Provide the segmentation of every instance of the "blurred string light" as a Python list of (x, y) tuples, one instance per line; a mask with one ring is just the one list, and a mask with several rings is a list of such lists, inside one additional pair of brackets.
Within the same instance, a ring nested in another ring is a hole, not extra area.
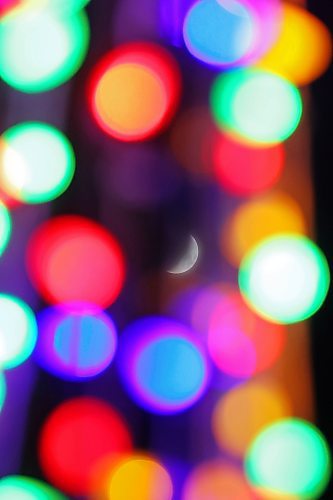
[(87, 218), (74, 215), (65, 215), (50, 219), (37, 228), (30, 240), (27, 251), (27, 269), (32, 283), (44, 299), (51, 303), (81, 302), (95, 304), (102, 307), (109, 306), (116, 300), (123, 286), (125, 274), (124, 258), (120, 246), (113, 236), (102, 226)]
[(197, 241), (191, 234), (189, 243), (185, 253), (181, 257), (169, 270), (168, 268), (168, 273), (173, 274), (183, 274), (191, 270), (196, 264), (199, 257), (199, 247)]
[(23, 363), (31, 354), (35, 346), (37, 339), (37, 325), (34, 313), (26, 303), (17, 297), (0, 293), (0, 368), (7, 369), (13, 368)]
[(296, 85), (305, 85), (310, 83), (321, 75), (329, 66), (332, 56), (332, 44), (331, 35), (327, 27), (318, 19), (302, 7), (289, 3), (284, 2), (282, 5), (282, 16), (281, 31), (276, 41), (268, 52), (256, 63), (260, 68), (277, 73), (291, 81)]
[(247, 482), (241, 469), (233, 465), (226, 461), (220, 460), (210, 460), (202, 463), (193, 468), (185, 482), (181, 500), (199, 500), (208, 499), (217, 500), (221, 499), (236, 500), (256, 500), (257, 497)]
[(9, 85), (23, 92), (30, 93), (43, 92), (54, 88), (66, 82), (78, 71), (86, 55), (89, 41), (89, 27), (86, 14), (82, 11), (69, 16), (60, 16), (48, 9), (28, 8), (13, 12), (0, 20), (0, 77)]
[(274, 186), (278, 181), (284, 168), (285, 156), (285, 151), (282, 144), (259, 148), (249, 144), (244, 144), (232, 139), (232, 138), (222, 134), (213, 142), (213, 147), (212, 160), (215, 176), (222, 188), (233, 195), (240, 196), (248, 196), (258, 194)]
[(221, 238), (221, 248), (222, 252), (229, 262), (238, 267), (244, 256), (256, 245), (266, 238), (275, 234), (282, 233), (295, 233), (304, 234), (306, 231), (306, 223), (300, 207), (294, 199), (284, 192), (277, 190), (268, 194), (256, 197), (240, 205), (227, 219), (222, 227)]
[(53, 484), (65, 492), (72, 495), (88, 495), (91, 491), (94, 469), (101, 460), (114, 454), (129, 453), (132, 448), (131, 437), (126, 424), (120, 414), (104, 401), (90, 397), (79, 397), (62, 402), (47, 418), (41, 431), (39, 443), (39, 460), (46, 478)]
[(4, 132), (2, 136), (4, 143), (0, 158), (0, 180), (2, 189), (11, 197), (24, 203), (40, 203), (49, 201), (59, 196), (67, 189), (74, 175), (75, 163), (75, 156), (69, 140), (56, 128), (48, 124), (36, 122), (25, 122), (14, 126)]
[(285, 234), (279, 234), (264, 240), (256, 246), (244, 257), (239, 270), (239, 285), (242, 293), (248, 303), (257, 313), (271, 321), (282, 323), (292, 323), (304, 320), (310, 317), (320, 308), (326, 297), (328, 291), (330, 279), (329, 268), (325, 257), (319, 248), (309, 239), (301, 235)]
[(208, 333), (208, 348), (210, 356), (218, 368), (223, 372), (235, 378), (248, 378), (269, 368), (275, 363), (281, 354), (285, 344), (286, 331), (282, 325), (277, 325), (266, 321), (254, 313), (246, 304), (239, 293), (231, 290), (225, 293), (211, 312)]
[(120, 373), (128, 391), (138, 405), (153, 413), (170, 414), (182, 411), (190, 407), (202, 397), (207, 387), (209, 379), (209, 366), (203, 348), (192, 332), (180, 323), (161, 317), (147, 317), (130, 324), (122, 335), (117, 358)]
[(65, 305), (46, 309), (37, 315), (39, 336), (34, 357), (43, 368), (55, 375), (66, 380), (81, 380), (98, 375), (106, 369), (112, 361), (116, 351), (117, 339), (116, 329), (112, 318), (107, 314), (95, 308), (83, 305), (72, 308)]
[(291, 413), (290, 402), (285, 392), (276, 383), (264, 379), (260, 380), (252, 380), (234, 388), (222, 396), (215, 406), (212, 416), (212, 430), (215, 438), (222, 451), (226, 451), (239, 458), (243, 458), (250, 444), (257, 435), (263, 428), (272, 423), (283, 418), (289, 417)]
[(319, 499), (329, 480), (331, 469), (331, 460), (327, 443), (322, 435), (313, 425), (299, 419), (286, 419), (277, 422), (265, 428), (256, 438), (249, 448), (246, 459), (245, 468), (249, 480), (262, 494), (271, 494), (270, 498), (284, 498), (284, 495), (293, 495), (297, 498), (309, 500)]
[(44, 482), (30, 477), (15, 475), (7, 476), (0, 479), (0, 499), (3, 500), (66, 500), (65, 496)]
[(239, 63), (246, 55), (250, 50), (255, 41), (256, 33), (255, 20), (247, 8), (240, 2), (236, 0), (198, 0), (188, 12), (184, 22), (184, 41), (190, 53), (200, 60), (212, 65), (227, 67)]
[[(6, 398), (7, 389), (6, 382), (4, 375), (0, 372), (0, 411), (1, 411), (4, 405)], [(0, 497), (1, 499), (1, 495)]]
[(7, 246), (9, 242), (12, 230), (12, 222), (10, 214), (6, 206), (0, 201), (0, 257), (2, 253), (3, 253)]
[(173, 497), (173, 484), (169, 473), (165, 467), (154, 457), (138, 451), (130, 455), (124, 455), (105, 460), (101, 463), (94, 479), (96, 492), (96, 498), (102, 498), (106, 500), (122, 500), (135, 498), (135, 500), (171, 500)]
[(251, 68), (252, 69), (236, 70), (221, 75), (215, 80), (211, 92), (211, 102), (212, 112), (217, 124), (222, 130), (251, 143), (267, 145), (281, 142), (285, 140), (294, 132), (298, 125), (302, 114), (302, 102), (300, 94), (296, 87), (283, 78), (275, 74), (262, 70)]
[(92, 76), (90, 88), (90, 104), (92, 113), (96, 121), (103, 131), (117, 139), (125, 141), (137, 141), (147, 139), (155, 135), (168, 124), (174, 113), (179, 100), (180, 88), (180, 73), (176, 62), (170, 54), (163, 48), (155, 44), (142, 42), (125, 44), (108, 53), (98, 64)]

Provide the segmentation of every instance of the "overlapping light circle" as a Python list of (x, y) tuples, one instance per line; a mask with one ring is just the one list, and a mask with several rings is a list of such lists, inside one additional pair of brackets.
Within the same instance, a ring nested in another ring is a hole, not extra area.
[(47, 484), (39, 480), (26, 476), (13, 475), (9, 476), (6, 476), (0, 479), (0, 499), (3, 500), (66, 500), (65, 496)]
[(54, 127), (45, 123), (33, 122), (25, 122), (12, 127), (3, 133), (4, 146), (1, 155), (0, 176), (2, 187), (10, 197), (25, 203), (40, 203), (49, 201), (57, 197), (65, 191), (73, 178), (75, 166), (75, 157), (72, 146), (64, 134)]
[(180, 92), (180, 73), (176, 62), (171, 55), (163, 48), (155, 44), (142, 42), (125, 44), (112, 51), (103, 58), (97, 66), (92, 76), (90, 92), (91, 108), (94, 118), (103, 131), (115, 138), (124, 141), (138, 141), (147, 139), (155, 135), (168, 124), (177, 106)]
[(191, 331), (178, 322), (161, 317), (148, 317), (136, 321), (127, 327), (121, 338), (120, 350), (118, 357), (120, 373), (125, 384), (130, 394), (138, 404), (153, 413), (170, 414), (182, 411), (192, 406), (204, 394), (209, 378), (209, 366), (202, 347)]
[(239, 272), (239, 283), (240, 289), (247, 302), (258, 314), (271, 321), (275, 321), (279, 323), (292, 323), (304, 320), (314, 314), (321, 306), (324, 301), (328, 291), (330, 280), (329, 268), (325, 257), (319, 248), (310, 240), (304, 236), (289, 234), (282, 234), (273, 236), (264, 240), (256, 246), (246, 255), (241, 264)]
[(4, 204), (0, 201), (0, 255), (3, 253), (7, 246), (9, 242), (11, 234), (12, 228), (12, 223), (10, 214), (8, 210)]
[(11, 14), (3, 18), (0, 23), (0, 76), (7, 84), (23, 92), (30, 93), (43, 92), (55, 88), (70, 79), (79, 69), (87, 53), (89, 38), (89, 27), (87, 17), (83, 11), (67, 16), (61, 16), (49, 9), (43, 8), (28, 8), (18, 9)]
[(80, 380), (95, 376), (105, 370), (112, 361), (116, 350), (117, 340), (116, 328), (110, 316), (96, 308), (82, 305), (76, 308), (54, 307), (46, 309), (38, 315), (38, 322), (39, 336), (34, 357), (42, 367), (54, 374), (66, 380)]
[(0, 368), (5, 369), (13, 368), (24, 362), (31, 354), (35, 346), (37, 339), (37, 325), (34, 313), (26, 303), (17, 297), (0, 293)]
[(248, 69), (236, 70), (220, 75), (214, 82), (211, 93), (211, 104), (213, 116), (217, 124), (222, 130), (235, 136), (244, 141), (252, 143), (265, 145), (274, 144), (284, 141), (294, 132), (298, 125), (302, 114), (302, 102), (300, 94), (295, 86), (283, 78), (275, 74), (258, 69)]
[(313, 500), (318, 499), (326, 486), (331, 472), (331, 459), (327, 443), (319, 431), (311, 424), (298, 419), (286, 419), (277, 422), (267, 427), (259, 434), (250, 447), (247, 454), (245, 465), (246, 473), (249, 480), (259, 491), (267, 495), (271, 494), (272, 499), (290, 495), (303, 500)]

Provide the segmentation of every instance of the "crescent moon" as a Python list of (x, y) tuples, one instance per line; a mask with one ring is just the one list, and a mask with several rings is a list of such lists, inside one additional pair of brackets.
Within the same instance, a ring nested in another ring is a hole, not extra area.
[(199, 247), (197, 242), (195, 238), (190, 234), (190, 239), (188, 247), (186, 252), (174, 266), (166, 272), (173, 274), (181, 274), (186, 272), (193, 268), (197, 261), (199, 256)]

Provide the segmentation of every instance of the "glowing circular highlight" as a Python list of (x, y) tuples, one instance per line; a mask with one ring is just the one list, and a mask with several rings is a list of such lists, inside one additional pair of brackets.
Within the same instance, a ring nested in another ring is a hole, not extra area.
[(314, 426), (304, 421), (297, 419), (285, 419), (265, 428), (257, 437), (249, 448), (245, 464), (246, 473), (250, 482), (264, 492), (275, 494), (287, 494), (294, 495), (298, 498), (313, 500), (319, 498), (327, 484), (331, 470), (331, 461), (328, 447), (324, 438)]
[(241, 196), (247, 196), (260, 193), (272, 187), (279, 179), (284, 167), (285, 152), (282, 144), (259, 148), (243, 144), (226, 136), (220, 136), (213, 146), (213, 160), (214, 172), (217, 180), (224, 189), (234, 195)]
[(249, 446), (253, 440), (263, 428), (272, 423), (283, 418), (289, 417), (291, 413), (289, 401), (285, 393), (277, 386), (271, 383), (256, 381), (251, 381), (236, 387), (225, 394), (217, 403), (214, 409), (212, 417), (212, 430), (215, 438), (220, 448), (240, 458), (243, 458)]
[(306, 223), (300, 207), (293, 198), (281, 191), (272, 192), (274, 193), (259, 197), (244, 203), (235, 210), (222, 228), (221, 241), (221, 250), (230, 263), (238, 266), (245, 255), (256, 245), (266, 238), (279, 233), (289, 233), (304, 234), (306, 231)]
[(270, 49), (257, 63), (260, 68), (277, 73), (291, 81), (296, 85), (305, 85), (310, 83), (321, 75), (329, 66), (332, 56), (332, 44), (331, 35), (327, 27), (318, 19), (303, 7), (288, 3), (282, 3), (282, 20), (279, 34), (276, 41)]
[(256, 35), (256, 29), (254, 17), (248, 9), (241, 3), (236, 0), (199, 0), (193, 4), (187, 14), (184, 22), (183, 31), (184, 40), (187, 48), (192, 55), (207, 64), (226, 67), (234, 65), (240, 62), (252, 48)]
[(222, 499), (239, 500), (254, 500), (257, 498), (252, 491), (240, 469), (221, 460), (213, 460), (202, 463), (194, 468), (186, 480), (183, 492), (182, 500), (201, 500), (205, 499), (218, 500)]
[(95, 304), (99, 306), (106, 307), (113, 303), (118, 296), (123, 285), (125, 273), (124, 258), (118, 243), (114, 238), (104, 227), (89, 219), (74, 215), (64, 215), (49, 220), (37, 228), (29, 243), (27, 253), (27, 269), (33, 284), (46, 301), (53, 303), (64, 303), (79, 302)]
[(26, 203), (40, 203), (49, 201), (59, 196), (67, 189), (74, 175), (75, 163), (74, 151), (68, 139), (57, 129), (47, 124), (34, 122), (36, 123), (21, 123), (7, 130), (3, 135), (5, 145), (2, 152), (1, 165), (1, 174), (2, 187), (10, 197)]
[(0, 499), (5, 500), (66, 500), (66, 497), (56, 490), (42, 481), (29, 477), (14, 475), (7, 476), (0, 479)]
[(276, 361), (284, 348), (286, 331), (284, 327), (264, 320), (249, 309), (239, 293), (235, 291), (230, 291), (225, 293), (210, 314), (210, 322), (208, 332), (208, 351), (216, 366), (223, 372), (235, 378), (247, 378), (270, 368)]
[(294, 132), (298, 125), (302, 114), (302, 102), (300, 94), (296, 87), (278, 75), (257, 69), (248, 69), (244, 70), (237, 70), (218, 76), (213, 85), (211, 95), (211, 104), (213, 116), (220, 128), (247, 141), (262, 144), (274, 144), (284, 141)]
[[(91, 0), (35, 0), (41, 7), (54, 10), (54, 12), (64, 15), (72, 14), (73, 12), (77, 12), (84, 8)], [(29, 0), (33, 2), (34, 0)]]
[(9, 242), (12, 230), (12, 222), (10, 214), (8, 210), (4, 204), (0, 201), (0, 256), (5, 250)]
[(23, 363), (31, 354), (35, 346), (37, 339), (37, 325), (34, 313), (27, 304), (17, 297), (0, 293), (0, 368), (7, 369), (13, 368)]
[(75, 309), (60, 307), (47, 308), (38, 315), (38, 324), (39, 336), (34, 356), (40, 365), (48, 371), (66, 380), (77, 380), (84, 379), (98, 375), (106, 369), (112, 361), (116, 350), (117, 340), (116, 328), (110, 316), (102, 311), (84, 306)]
[(71, 78), (78, 70), (86, 55), (89, 39), (89, 27), (86, 14), (82, 11), (69, 16), (59, 16), (47, 9), (31, 9), (19, 9), (1, 20), (0, 25), (0, 76), (7, 84), (23, 92), (32, 93), (43, 92), (59, 86)]
[(160, 46), (150, 43), (128, 43), (107, 54), (100, 62), (93, 73), (90, 90), (91, 110), (96, 121), (103, 131), (117, 139), (125, 141), (138, 141), (150, 138), (159, 132), (168, 124), (177, 106), (180, 92), (180, 74), (177, 64), (170, 54)]
[(187, 409), (200, 399), (207, 386), (209, 375), (209, 369), (203, 349), (190, 330), (178, 322), (160, 317), (148, 317), (136, 321), (129, 326), (123, 334), (118, 357), (120, 373), (128, 391), (137, 404), (153, 413), (166, 414), (176, 413)]
[(329, 268), (325, 257), (319, 248), (310, 240), (304, 236), (288, 234), (283, 234), (267, 238), (256, 246), (246, 255), (241, 264), (239, 274), (239, 286), (244, 297), (251, 307), (259, 314), (267, 319), (281, 323), (292, 323), (304, 320), (314, 314), (321, 306), (324, 301), (328, 291), (330, 279)]
[(57, 407), (48, 417), (41, 431), (39, 446), (39, 460), (45, 475), (51, 483), (68, 493), (74, 495), (86, 495), (90, 493), (92, 477), (96, 465), (104, 458), (113, 454), (127, 453), (131, 451), (131, 439), (128, 428), (120, 415), (108, 404), (100, 400), (89, 397), (80, 397), (66, 401)]
[(134, 498), (137, 500), (171, 500), (173, 497), (173, 485), (170, 475), (164, 466), (154, 457), (136, 452), (135, 454), (127, 455), (105, 461), (100, 467), (100, 474), (96, 474), (96, 490), (101, 493), (101, 496), (106, 499), (119, 500)]

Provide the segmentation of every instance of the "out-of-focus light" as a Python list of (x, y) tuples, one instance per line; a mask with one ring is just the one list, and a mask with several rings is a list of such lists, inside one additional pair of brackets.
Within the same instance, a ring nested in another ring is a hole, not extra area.
[(208, 334), (208, 348), (210, 356), (218, 368), (225, 373), (236, 378), (246, 378), (270, 368), (281, 354), (285, 344), (285, 327), (263, 320), (247, 307), (240, 294), (236, 291), (231, 291), (224, 296), (216, 306), (211, 316)]
[(42, 367), (61, 378), (72, 380), (78, 380), (96, 376), (107, 368), (112, 361), (115, 353), (117, 342), (116, 328), (110, 316), (103, 312), (91, 307), (83, 306), (75, 309), (60, 307), (54, 307), (45, 310), (38, 315), (38, 324), (39, 336), (34, 357)]
[(131, 438), (127, 426), (121, 416), (108, 404), (98, 399), (87, 397), (80, 397), (66, 401), (57, 407), (48, 417), (41, 431), (39, 446), (39, 458), (43, 471), (50, 482), (67, 493), (74, 495), (87, 495), (90, 491), (93, 472), (98, 462), (104, 458), (113, 454), (127, 453), (131, 451)]
[(284, 166), (285, 152), (282, 144), (259, 148), (249, 145), (243, 144), (222, 134), (215, 142), (213, 146), (213, 163), (215, 175), (218, 181), (225, 190), (235, 195), (242, 196), (247, 196), (257, 194), (272, 187), (278, 180), (282, 172)]
[(87, 52), (89, 37), (89, 27), (86, 15), (83, 11), (69, 16), (59, 16), (47, 9), (28, 9), (19, 9), (2, 19), (0, 23), (0, 76), (9, 85), (23, 92), (32, 93), (47, 91), (64, 83), (74, 75), (81, 65)]
[(296, 87), (278, 75), (258, 69), (247, 69), (245, 70), (236, 70), (219, 76), (215, 81), (212, 88), (211, 99), (212, 113), (219, 127), (226, 132), (249, 142), (261, 144), (274, 144), (284, 141), (294, 132), (298, 125), (302, 114), (302, 102), (300, 94)]
[(42, 296), (51, 303), (66, 303), (77, 302), (90, 303), (105, 307), (113, 303), (118, 296), (123, 285), (125, 272), (123, 255), (117, 242), (111, 234), (100, 225), (89, 219), (74, 215), (67, 215), (54, 218), (39, 226), (29, 242), (27, 254), (27, 268), (32, 282)]
[(170, 54), (160, 46), (150, 43), (130, 43), (117, 48), (105, 56), (97, 66), (92, 76), (90, 92), (91, 108), (93, 116), (100, 127), (108, 134), (117, 139), (125, 141), (137, 141), (151, 138), (169, 123), (178, 103), (180, 91), (180, 74), (177, 64)]
[[(3, 374), (1, 372), (0, 375), (0, 411), (1, 411), (5, 402), (6, 396), (7, 391), (5, 378)], [(0, 497), (1, 499), (1, 495)]]
[(271, 383), (263, 381), (250, 381), (231, 390), (220, 399), (215, 407), (212, 417), (212, 428), (215, 438), (222, 449), (238, 457), (243, 458), (248, 447), (260, 431), (265, 427), (273, 422), (290, 416), (290, 406), (289, 401), (285, 393), (278, 387)]
[(0, 499), (3, 500), (66, 500), (66, 497), (52, 487), (41, 481), (30, 477), (14, 475), (6, 476), (0, 479)]
[(123, 456), (109, 460), (102, 464), (100, 476), (96, 475), (96, 489), (101, 492), (102, 498), (113, 500), (123, 500), (127, 499), (144, 500), (171, 500), (173, 497), (173, 486), (171, 478), (166, 468), (154, 457), (144, 454), (135, 453), (131, 455)]
[(256, 245), (266, 238), (275, 234), (282, 233), (289, 233), (304, 234), (306, 231), (306, 224), (300, 207), (294, 200), (284, 192), (278, 191), (241, 204), (222, 227), (221, 248), (223, 253), (232, 264), (238, 266), (245, 255)]
[(318, 499), (325, 488), (329, 479), (331, 468), (331, 461), (328, 447), (324, 438), (314, 426), (304, 421), (297, 419), (285, 419), (265, 428), (256, 438), (249, 449), (246, 458), (245, 467), (248, 478), (252, 484), (265, 494), (271, 493), (273, 498), (278, 495), (293, 495), (297, 498), (312, 500)]
[(0, 367), (4, 369), (14, 368), (24, 362), (31, 354), (35, 346), (37, 339), (37, 325), (34, 313), (27, 304), (20, 299), (10, 295), (0, 294)]
[(228, 463), (221, 460), (213, 460), (201, 464), (193, 469), (193, 470), (186, 480), (182, 496), (182, 500), (219, 500), (223, 499), (234, 500), (254, 500), (257, 498), (252, 491), (240, 469)]
[(179, 259), (177, 263), (172, 266), (168, 271), (168, 273), (173, 274), (183, 274), (187, 272), (192, 269), (195, 265), (198, 259), (199, 255), (199, 247), (197, 242), (195, 238), (190, 234), (190, 239), (188, 247), (184, 255)]
[(327, 27), (318, 19), (302, 7), (288, 3), (283, 3), (282, 20), (281, 31), (276, 41), (272, 47), (257, 64), (261, 68), (277, 73), (291, 81), (296, 85), (305, 85), (317, 78), (328, 68), (332, 55), (332, 44), (331, 35)]
[(281, 234), (265, 239), (250, 251), (242, 261), (239, 273), (239, 286), (244, 297), (249, 304), (257, 313), (271, 321), (275, 321), (279, 323), (292, 323), (301, 321), (313, 315), (320, 307), (325, 299), (329, 287), (330, 277), (329, 268), (325, 257), (317, 246), (310, 240), (304, 236), (288, 234)]
[(60, 14), (64, 14), (68, 15), (74, 12), (77, 12), (85, 7), (91, 0), (24, 0), (29, 6), (29, 3), (34, 6), (38, 6), (52, 10), (56, 13)]
[(9, 242), (11, 234), (12, 228), (12, 223), (10, 214), (8, 210), (4, 204), (0, 201), (0, 257), (2, 253), (3, 253), (7, 246)]
[(19, 124), (7, 130), (2, 136), (5, 145), (2, 149), (0, 160), (0, 176), (2, 188), (13, 198), (25, 203), (42, 203), (53, 199), (59, 196), (67, 189), (74, 175), (75, 159), (73, 149), (69, 141), (58, 129), (43, 123), (31, 122)]
[(13, 9), (20, 4), (21, 0), (1, 0), (0, 3), (0, 18), (6, 14), (7, 14)]
[(191, 8), (187, 14), (184, 23), (183, 33), (186, 46), (190, 53), (203, 62), (213, 65), (226, 67), (237, 64), (243, 59), (253, 46), (256, 35), (256, 31), (255, 18), (247, 8), (240, 2), (236, 0), (198, 0)]
[(203, 349), (190, 330), (178, 322), (160, 317), (149, 317), (134, 322), (127, 328), (122, 336), (118, 357), (120, 373), (129, 392), (138, 404), (153, 413), (170, 414), (182, 411), (193, 405), (203, 394), (207, 386), (209, 375), (209, 369)]

